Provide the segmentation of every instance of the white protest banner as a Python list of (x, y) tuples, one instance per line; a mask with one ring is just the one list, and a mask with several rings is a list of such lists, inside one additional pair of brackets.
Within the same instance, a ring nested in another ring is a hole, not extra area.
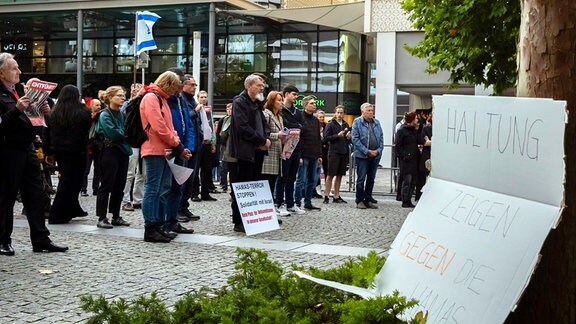
[(564, 163), (563, 143), (565, 122), (565, 102), (541, 99), (459, 96), (434, 97), (434, 114), (432, 150), (432, 172), (416, 209), (409, 215), (392, 245), (389, 258), (376, 280), (377, 294), (390, 294), (397, 289), (403, 295), (419, 300), (420, 304), (407, 317), (422, 309), (429, 312), (428, 323), (502, 323), (514, 308), (529, 280), (537, 261), (542, 244), (559, 217), (563, 196)]
[(432, 150), (433, 162), (433, 177), (558, 206), (562, 202), (564, 173), (564, 148), (563, 144), (564, 124), (566, 116), (565, 103), (548, 99), (474, 96), (434, 96), (433, 141)]
[(418, 300), (420, 304), (404, 314), (407, 320), (420, 310), (429, 312), (427, 323), (502, 323), (513, 310), (529, 281), (538, 259), (541, 247), (550, 230), (555, 226), (563, 206), (565, 102), (541, 99), (458, 96), (435, 96), (432, 150), (432, 172), (416, 208), (408, 216), (392, 245), (387, 261), (375, 280), (373, 289), (364, 289), (311, 280), (369, 298), (399, 291), (401, 295)]
[(248, 236), (261, 233), (279, 229), (279, 226), (268, 181), (263, 180), (261, 181), (246, 182), (236, 183), (232, 183), (235, 197), (241, 216), (245, 231)]

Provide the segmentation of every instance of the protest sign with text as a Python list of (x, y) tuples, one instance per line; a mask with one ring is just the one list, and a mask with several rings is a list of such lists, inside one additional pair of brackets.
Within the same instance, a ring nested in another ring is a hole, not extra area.
[(418, 300), (419, 304), (404, 315), (410, 319), (419, 311), (428, 311), (427, 323), (502, 323), (513, 310), (528, 283), (539, 258), (539, 252), (549, 232), (556, 224), (563, 206), (565, 102), (546, 99), (472, 96), (435, 96), (432, 150), (432, 171), (419, 202), (413, 212), (409, 214), (393, 243), (386, 263), (375, 279), (373, 289), (327, 284), (368, 298), (398, 291), (401, 295)]
[(261, 181), (246, 182), (236, 183), (232, 183), (235, 197), (240, 213), (246, 234), (247, 236), (279, 229), (278, 221), (268, 181), (263, 180)]
[(33, 126), (46, 126), (44, 116), (40, 110), (40, 107), (45, 104), (47, 100), (50, 93), (56, 88), (58, 84), (50, 82), (40, 80), (36, 78), (31, 78), (26, 84), (26, 91), (25, 96), (30, 99), (30, 103), (25, 112), (31, 122)]

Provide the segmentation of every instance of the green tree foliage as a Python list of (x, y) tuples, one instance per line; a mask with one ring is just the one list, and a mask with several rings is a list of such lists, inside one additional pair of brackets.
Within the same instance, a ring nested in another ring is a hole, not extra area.
[[(355, 295), (320, 285), (310, 281), (296, 277), (292, 272), (285, 271), (278, 262), (269, 259), (267, 253), (256, 249), (238, 249), (234, 275), (229, 278), (227, 286), (216, 290), (205, 288), (191, 293), (176, 302), (173, 311), (169, 311), (162, 301), (153, 292), (150, 298), (142, 296), (131, 302), (121, 299), (109, 301), (102, 297), (82, 296), (81, 301), (83, 310), (93, 313), (88, 323), (208, 323), (253, 323), (274, 324), (351, 323), (426, 323), (426, 318), (421, 312), (408, 322), (400, 319), (401, 315), (418, 303), (414, 300), (408, 300), (396, 293), (391, 296), (386, 296), (365, 300)], [(373, 252), (365, 257), (361, 257), (351, 260), (336, 268), (324, 270), (314, 268), (310, 269), (295, 266), (291, 268), (307, 271), (320, 278), (338, 281), (347, 284), (359, 284), (368, 287), (384, 263), (384, 259)]]
[(426, 72), (435, 73), (441, 70), (451, 71), (450, 80), (451, 86), (455, 87), (462, 82), (478, 85), (493, 86), (495, 94), (500, 94), (506, 89), (514, 85), (517, 77), (516, 56), (521, 15), (520, 0), (461, 0), (457, 1), (439, 0), (404, 0), (402, 5), (414, 27), (425, 32), (425, 38), (415, 47), (406, 47), (411, 54), (420, 58), (426, 58), (429, 65)]

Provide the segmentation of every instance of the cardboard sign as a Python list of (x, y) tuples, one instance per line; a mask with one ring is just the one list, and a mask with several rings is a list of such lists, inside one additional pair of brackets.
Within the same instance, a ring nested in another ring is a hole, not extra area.
[(397, 290), (401, 295), (417, 299), (419, 304), (405, 314), (407, 320), (420, 310), (429, 312), (427, 323), (502, 323), (514, 308), (528, 282), (539, 257), (539, 252), (547, 235), (557, 222), (563, 204), (565, 102), (542, 99), (459, 96), (435, 96), (432, 147), (432, 171), (421, 198), (413, 212), (409, 214), (391, 247), (389, 257), (374, 283), (374, 289), (365, 289), (328, 282), (323, 282), (305, 275), (301, 276), (320, 283), (354, 293), (366, 298), (392, 293)]
[(564, 164), (563, 158), (564, 154), (563, 138), (565, 119), (565, 103), (548, 99), (474, 96), (434, 96), (432, 160), (432, 173), (433, 177), (545, 203), (560, 206), (563, 196)]
[(241, 216), (245, 231), (248, 236), (261, 233), (279, 229), (278, 221), (268, 181), (263, 180), (261, 181), (232, 183), (235, 197)]
[(377, 294), (390, 294), (395, 290), (408, 297), (417, 299), (421, 302), (407, 317), (422, 309), (429, 312), (428, 323), (501, 323), (514, 308), (529, 280), (537, 261), (542, 244), (559, 217), (563, 195), (564, 163), (563, 143), (565, 122), (565, 102), (542, 99), (458, 96), (434, 97), (434, 113), (432, 149), (432, 172), (416, 209), (409, 215), (392, 245), (390, 256), (376, 280)]

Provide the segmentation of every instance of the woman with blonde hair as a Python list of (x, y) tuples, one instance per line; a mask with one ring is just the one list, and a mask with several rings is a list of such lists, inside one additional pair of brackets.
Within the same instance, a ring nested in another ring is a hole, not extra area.
[[(103, 139), (104, 145), (100, 153), (99, 159), (101, 176), (101, 183), (97, 193), (96, 215), (99, 217), (97, 227), (109, 229), (114, 225), (119, 226), (129, 226), (130, 224), (120, 217), (120, 209), (123, 197), (123, 190), (125, 185), (127, 174), (129, 157), (132, 153), (132, 149), (125, 139), (124, 132), (125, 126), (124, 117), (120, 110), (120, 108), (125, 100), (125, 90), (120, 86), (111, 86), (106, 89), (104, 100), (108, 107), (102, 111), (98, 119), (96, 127), (96, 133)], [(112, 224), (107, 217), (107, 212), (112, 213)]]
[(164, 226), (165, 215), (167, 210), (168, 195), (172, 182), (172, 175), (165, 155), (178, 156), (183, 160), (188, 160), (191, 155), (190, 151), (184, 148), (173, 125), (171, 112), (167, 100), (169, 96), (178, 94), (181, 90), (181, 82), (179, 77), (176, 73), (168, 71), (161, 74), (154, 83), (142, 90), (143, 97), (140, 106), (140, 110), (143, 128), (147, 130), (148, 139), (142, 144), (140, 153), (144, 161), (146, 173), (146, 180), (142, 208), (145, 225), (144, 240), (148, 242), (159, 242), (166, 243), (171, 241), (177, 234)]

